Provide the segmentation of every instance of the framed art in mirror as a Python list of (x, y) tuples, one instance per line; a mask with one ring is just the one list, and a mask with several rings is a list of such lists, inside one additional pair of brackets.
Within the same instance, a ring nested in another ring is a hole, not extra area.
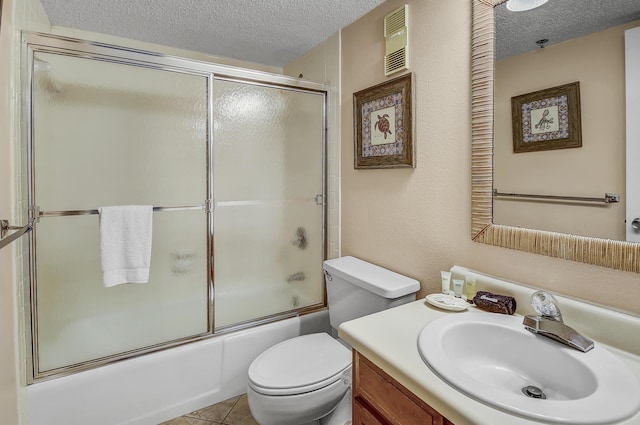
[(413, 137), (413, 109), (412, 104), (413, 98), (412, 87), (413, 73), (408, 73), (399, 77), (357, 92), (353, 94), (354, 114), (354, 165), (355, 169), (378, 168), (413, 168), (415, 164)]
[(623, 241), (596, 238), (549, 231), (493, 224), (493, 151), (494, 115), (495, 35), (496, 33), (494, 7), (507, 0), (472, 0), (472, 30), (471, 63), (472, 67), (471, 84), (472, 92), (471, 107), (472, 145), (471, 168), (472, 179), (471, 238), (476, 242), (605, 267), (640, 273), (640, 244)]
[(512, 106), (513, 146), (515, 153), (572, 148), (582, 147), (580, 100), (580, 82), (574, 82), (565, 85), (549, 88), (517, 96), (511, 98)]

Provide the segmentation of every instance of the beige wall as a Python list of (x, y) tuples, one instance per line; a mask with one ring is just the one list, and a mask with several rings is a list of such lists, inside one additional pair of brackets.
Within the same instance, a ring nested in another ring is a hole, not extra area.
[[(47, 30), (49, 23), (38, 0), (3, 0), (2, 25), (0, 39), (0, 80), (3, 84), (0, 88), (0, 120), (3, 124), (0, 128), (0, 218), (9, 219), (12, 224), (22, 224), (21, 204), (14, 202), (16, 188), (21, 185), (25, 174), (19, 163), (20, 152), (16, 143), (20, 130), (19, 126), (20, 84), (19, 78), (20, 54), (19, 29), (27, 29), (35, 31)], [(26, 276), (22, 269), (16, 268), (14, 260), (19, 259), (24, 255), (20, 242), (16, 242), (0, 251), (0, 423), (10, 425), (24, 422), (24, 395), (26, 371), (26, 349), (23, 343), (27, 330), (24, 321), (19, 319), (23, 317), (24, 308), (22, 295), (27, 284)]]
[[(0, 423), (11, 425), (18, 424), (18, 388), (16, 368), (16, 345), (14, 314), (14, 293), (12, 260), (13, 256), (12, 247), (8, 247), (0, 251)], [(10, 61), (3, 59), (11, 57), (11, 30), (13, 26), (13, 21), (11, 12), (12, 2), (8, 0), (4, 0), (0, 37), (0, 65), (0, 122), (9, 122), (11, 98), (10, 89), (10, 80), (11, 70)], [(12, 155), (10, 126), (3, 124), (0, 128), (0, 218), (7, 219), (12, 216), (11, 199), (12, 193), (11, 178), (12, 168), (10, 160)]]
[[(22, 180), (23, 173), (18, 162), (13, 160), (20, 156), (15, 143), (19, 129), (19, 116), (17, 108), (19, 104), (19, 37), (18, 28), (29, 28), (37, 31), (49, 26), (40, 4), (35, 0), (26, 0), (22, 1), (4, 0), (3, 4), (0, 40), (0, 99), (0, 120), (3, 124), (0, 128), (0, 218), (7, 219), (13, 224), (21, 224), (19, 205), (13, 202), (15, 190)], [(0, 254), (0, 423), (9, 425), (21, 423), (24, 412), (23, 400), (26, 374), (25, 349), (21, 342), (25, 337), (26, 328), (24, 322), (17, 319), (23, 313), (23, 307), (21, 294), (25, 283), (25, 277), (21, 270), (14, 267), (14, 260), (22, 255), (20, 242), (14, 242), (11, 246), (4, 248)]]
[[(16, 369), (16, 341), (14, 325), (14, 293), (13, 282), (12, 247), (0, 250), (0, 423), (11, 425), (18, 423), (18, 389)], [(11, 135), (8, 125), (1, 125), (0, 130), (0, 218), (7, 219), (12, 216), (11, 201), (11, 173), (12, 167), (9, 160), (12, 154), (11, 146), (9, 142)], [(11, 45), (11, 30), (13, 26), (12, 12), (13, 8), (11, 2), (5, 0), (0, 31), (0, 57), (5, 58), (10, 57)], [(6, 83), (0, 86), (0, 122), (9, 122), (11, 116), (9, 110), (11, 94), (9, 90), (10, 84)], [(11, 73), (10, 61), (2, 60), (0, 64), (0, 81), (9, 82)]]
[[(639, 21), (613, 28), (498, 62), (496, 66), (495, 105), (495, 187), (502, 192), (510, 192), (595, 197), (602, 197), (606, 192), (621, 194), (622, 202), (604, 207), (589, 205), (567, 205), (497, 199), (494, 203), (494, 219), (495, 223), (621, 240), (625, 240), (625, 85), (624, 30), (640, 25)], [(582, 132), (582, 148), (514, 154), (512, 142), (511, 97), (568, 83), (580, 81)]]
[[(353, 255), (382, 265), (420, 280), (422, 285), (421, 296), (439, 291), (439, 271), (457, 264), (513, 280), (626, 310), (640, 313), (640, 275), (474, 243), (470, 237), (470, 157), (470, 64), (471, 0), (390, 0), (342, 31), (342, 198), (342, 255)], [(353, 170), (352, 93), (384, 81), (383, 66), (384, 43), (382, 33), (384, 15), (405, 3), (409, 3), (410, 45), (410, 69), (415, 75), (417, 168), (412, 170)]]

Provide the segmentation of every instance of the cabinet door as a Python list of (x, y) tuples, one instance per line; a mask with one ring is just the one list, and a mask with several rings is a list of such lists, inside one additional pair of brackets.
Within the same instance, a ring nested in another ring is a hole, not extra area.
[(353, 419), (354, 425), (390, 425), (389, 423), (378, 417), (371, 412), (362, 404), (358, 401), (355, 401), (353, 405)]
[(353, 398), (354, 420), (355, 424), (414, 425), (453, 425), (434, 409), (416, 396), (369, 360), (365, 358), (358, 352), (354, 352), (354, 385)]

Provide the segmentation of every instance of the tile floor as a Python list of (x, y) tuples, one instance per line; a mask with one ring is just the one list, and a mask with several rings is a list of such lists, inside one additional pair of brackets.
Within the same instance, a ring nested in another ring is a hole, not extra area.
[(248, 405), (246, 393), (245, 394), (221, 402), (187, 414), (163, 423), (160, 425), (258, 425), (251, 415)]

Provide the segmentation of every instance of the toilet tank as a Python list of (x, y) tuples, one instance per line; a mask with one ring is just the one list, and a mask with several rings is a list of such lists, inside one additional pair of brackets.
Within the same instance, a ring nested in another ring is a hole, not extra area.
[(328, 298), (329, 313), (331, 326), (336, 329), (344, 322), (416, 300), (416, 292), (421, 288), (418, 281), (351, 256), (347, 256), (324, 261), (323, 266)]

